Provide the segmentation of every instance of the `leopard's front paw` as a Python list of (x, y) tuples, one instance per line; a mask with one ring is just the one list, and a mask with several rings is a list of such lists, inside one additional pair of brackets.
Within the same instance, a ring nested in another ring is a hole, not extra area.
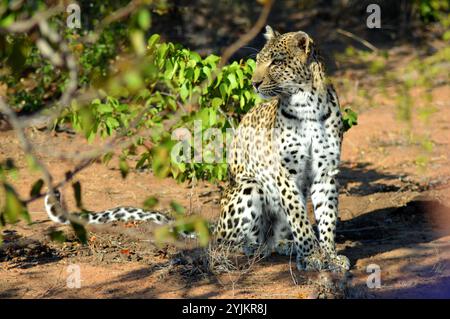
[(350, 268), (350, 262), (348, 258), (343, 255), (339, 255), (335, 254), (337, 255), (332, 255), (327, 258), (327, 263), (326, 268), (331, 271), (334, 272), (345, 272), (349, 270)]
[(263, 257), (267, 257), (271, 255), (271, 250), (266, 246), (268, 245), (254, 244), (247, 244), (242, 247), (242, 251), (247, 257), (258, 256)]
[(297, 259), (297, 266), (298, 270), (303, 271), (320, 271), (324, 269), (325, 265), (323, 261), (323, 260), (319, 254), (313, 254), (306, 256), (302, 257), (298, 256)]
[(248, 257), (254, 256), (256, 251), (257, 251), (258, 246), (254, 245), (247, 244), (242, 247), (242, 252)]
[(294, 255), (297, 253), (296, 250), (294, 242), (291, 240), (281, 240), (276, 244), (275, 248), (275, 252), (280, 255), (287, 256)]

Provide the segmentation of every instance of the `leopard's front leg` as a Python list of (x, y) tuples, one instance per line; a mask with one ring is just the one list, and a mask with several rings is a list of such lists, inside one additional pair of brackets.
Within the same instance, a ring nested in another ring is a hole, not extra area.
[(297, 268), (300, 270), (320, 270), (324, 269), (324, 264), (321, 255), (319, 244), (314, 232), (311, 224), (308, 219), (306, 205), (306, 199), (304, 196), (298, 189), (295, 181), (287, 176), (284, 178), (282, 173), (277, 180), (280, 193), (280, 203), (287, 221), (291, 229), (297, 252)]
[(314, 179), (311, 188), (311, 197), (318, 226), (320, 246), (326, 256), (327, 262), (326, 268), (333, 271), (345, 271), (350, 268), (350, 264), (348, 258), (341, 255), (337, 255), (335, 244), (335, 233), (338, 214), (338, 191), (337, 182), (335, 178), (335, 174), (337, 170), (319, 170)]

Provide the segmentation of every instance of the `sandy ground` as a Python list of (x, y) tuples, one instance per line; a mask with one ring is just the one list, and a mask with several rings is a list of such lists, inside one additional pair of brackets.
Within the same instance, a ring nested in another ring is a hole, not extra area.
[[(105, 229), (90, 229), (88, 246), (83, 247), (69, 236), (69, 241), (63, 244), (50, 241), (48, 234), (52, 229), (61, 229), (71, 234), (68, 226), (56, 226), (48, 220), (43, 208), (43, 200), (34, 201), (29, 207), (34, 224), (28, 225), (23, 222), (3, 229), (4, 244), (0, 249), (0, 298), (313, 298), (317, 297), (378, 298), (413, 298), (450, 297), (450, 167), (449, 163), (450, 111), (450, 88), (442, 86), (432, 90), (434, 106), (439, 110), (432, 115), (428, 126), (413, 117), (411, 131), (418, 135), (426, 133), (434, 144), (433, 150), (427, 154), (428, 163), (424, 166), (417, 165), (416, 160), (424, 152), (419, 143), (410, 142), (406, 137), (408, 125), (397, 120), (394, 102), (382, 97), (374, 97), (374, 105), (360, 112), (358, 125), (345, 134), (341, 168), (340, 220), (337, 237), (338, 250), (350, 258), (353, 266), (347, 276), (298, 272), (292, 258), (275, 256), (256, 262), (240, 270), (220, 274), (204, 273), (188, 248), (176, 248), (172, 245), (157, 246), (151, 241), (150, 230), (144, 225), (114, 225)], [(147, 197), (153, 195), (160, 199), (157, 208), (166, 209), (173, 199), (184, 205), (190, 213), (214, 220), (219, 212), (217, 186), (203, 182), (193, 187), (166, 179), (157, 179), (148, 171), (132, 171), (124, 181), (114, 161), (107, 165), (95, 163), (75, 177), (82, 183), (84, 206), (91, 210), (101, 210), (120, 205), (140, 206)], [(37, 153), (59, 181), (73, 166), (73, 162), (57, 158), (60, 152), (82, 152), (86, 147), (82, 137), (61, 133), (29, 131), (29, 136), (35, 144)], [(27, 165), (13, 131), (0, 132), (0, 161), (12, 157), (20, 168)], [(27, 197), (31, 184), (40, 177), (38, 172), (24, 172), (11, 181), (23, 197)], [(373, 268), (380, 268), (381, 287), (369, 288), (366, 283)], [(73, 265), (79, 267), (81, 278), (81, 288), (69, 288), (72, 273)], [(75, 210), (70, 184), (65, 190), (69, 209)]]

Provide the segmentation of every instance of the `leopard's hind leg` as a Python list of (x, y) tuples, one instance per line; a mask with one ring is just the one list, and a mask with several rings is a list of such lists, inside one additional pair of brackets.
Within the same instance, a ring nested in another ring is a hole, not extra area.
[(216, 240), (220, 243), (224, 243), (242, 247), (243, 251), (248, 255), (252, 255), (259, 250), (264, 254), (264, 245), (266, 238), (267, 221), (264, 212), (264, 194), (262, 190), (255, 181), (245, 180), (228, 187), (221, 201), (221, 215), (215, 232)]

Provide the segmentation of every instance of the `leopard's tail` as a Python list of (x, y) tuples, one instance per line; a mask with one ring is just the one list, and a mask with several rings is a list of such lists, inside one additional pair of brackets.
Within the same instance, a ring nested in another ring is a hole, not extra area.
[[(45, 200), (45, 209), (50, 220), (57, 223), (64, 224), (70, 224), (70, 216), (74, 217), (83, 219), (87, 224), (105, 224), (117, 221), (123, 222), (134, 221), (149, 221), (159, 225), (168, 225), (172, 224), (174, 220), (169, 216), (161, 212), (155, 211), (147, 211), (140, 208), (130, 207), (118, 207), (99, 212), (71, 213), (69, 217), (63, 214), (61, 197), (61, 193), (57, 190), (54, 191), (55, 196), (54, 197), (49, 194), (46, 195)], [(195, 233), (190, 233), (182, 231), (178, 234), (185, 238), (195, 238), (197, 237)]]

